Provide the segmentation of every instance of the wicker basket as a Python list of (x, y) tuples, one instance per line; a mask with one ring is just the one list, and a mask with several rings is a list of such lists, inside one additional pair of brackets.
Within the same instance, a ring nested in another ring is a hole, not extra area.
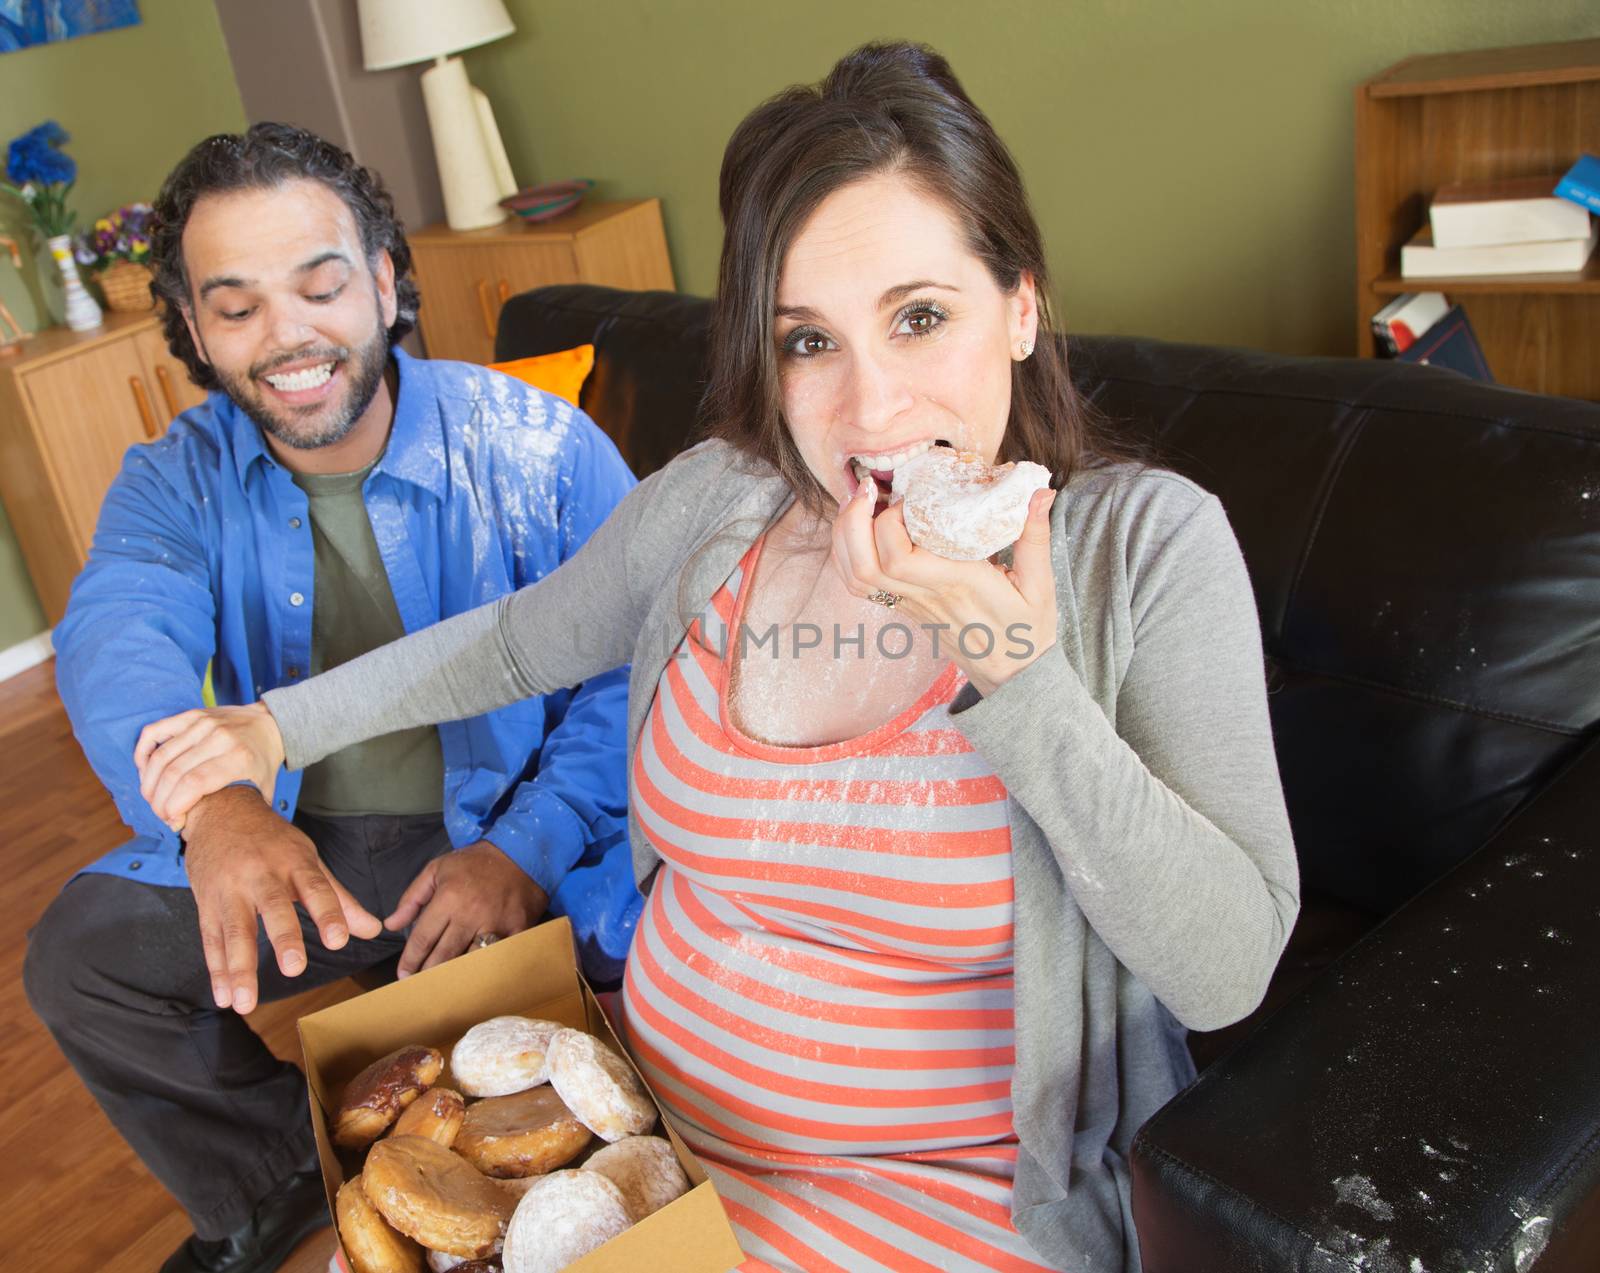
[(154, 299), (149, 288), (153, 277), (148, 267), (127, 261), (119, 261), (95, 277), (110, 310), (124, 312), (147, 311), (154, 307)]

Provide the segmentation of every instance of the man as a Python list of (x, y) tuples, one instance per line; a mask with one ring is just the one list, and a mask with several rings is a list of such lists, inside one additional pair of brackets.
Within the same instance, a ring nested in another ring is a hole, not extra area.
[(625, 673), (472, 720), (392, 735), (279, 777), (272, 792), (230, 786), (196, 804), (179, 834), (162, 824), (141, 795), (132, 751), (142, 724), (200, 704), (208, 661), (218, 702), (240, 703), (536, 580), (575, 552), (634, 482), (611, 443), (571, 405), (480, 367), (411, 359), (394, 345), (416, 322), (409, 247), (382, 185), (339, 149), (299, 129), (266, 124), (201, 143), (171, 173), (159, 198), (153, 257), (170, 346), (212, 396), (155, 443), (132, 448), (104, 503), (89, 560), (55, 634), (59, 689), (83, 747), (136, 836), (67, 884), (31, 935), (24, 982), (32, 1004), (113, 1123), (189, 1212), (196, 1232), (163, 1266), (165, 1273), (273, 1270), (302, 1236), (326, 1220), (300, 1071), (273, 1058), (242, 1019), (256, 1004), (397, 959), (403, 976), (560, 912), (571, 916), (592, 978), (615, 981), (639, 907), (625, 839)]

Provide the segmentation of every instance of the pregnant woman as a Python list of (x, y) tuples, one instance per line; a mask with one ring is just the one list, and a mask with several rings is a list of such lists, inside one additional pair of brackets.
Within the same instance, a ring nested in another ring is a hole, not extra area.
[[(275, 774), (377, 733), (480, 713), (630, 663), (631, 831), (636, 877), (649, 898), (631, 947), (623, 993), (626, 1043), (672, 1119), (711, 1172), (754, 1269), (1138, 1269), (1127, 1160), (1135, 1130), (1192, 1077), (1184, 1030), (1220, 1028), (1257, 1006), (1298, 911), (1296, 864), (1272, 750), (1255, 605), (1238, 547), (1217, 500), (1181, 476), (1136, 462), (1097, 428), (1069, 382), (1065, 343), (1051, 327), (1044, 248), (1012, 157), (939, 55), (912, 45), (873, 45), (849, 54), (818, 87), (792, 88), (754, 110), (729, 141), (720, 178), (725, 231), (705, 412), (711, 438), (642, 483), (572, 561), (523, 591), (244, 707), (187, 713), (148, 727), (138, 746), (146, 798), (174, 825), (199, 796), (242, 778), (270, 793)], [(959, 562), (911, 542), (901, 504), (885, 499), (897, 471), (945, 444), (983, 460), (1042, 464), (1055, 489), (1034, 492), (1010, 555)]]

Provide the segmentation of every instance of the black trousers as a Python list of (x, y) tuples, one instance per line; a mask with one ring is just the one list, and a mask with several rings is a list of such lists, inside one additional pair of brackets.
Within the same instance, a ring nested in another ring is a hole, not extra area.
[[(304, 1078), (297, 1066), (277, 1060), (238, 1013), (215, 1008), (201, 946), (194, 897), (187, 888), (158, 887), (102, 873), (78, 876), (57, 896), (30, 934), (23, 976), (29, 1001), (104, 1112), (150, 1170), (186, 1209), (200, 1238), (217, 1240), (244, 1224), (264, 1196), (295, 1172), (313, 1165), (314, 1150)], [(450, 848), (439, 815), (318, 818), (303, 814), (295, 822), (311, 838), (332, 873), (366, 909), (383, 918), (426, 863)], [(266, 1002), (329, 983), (393, 959), (403, 949), (405, 933), (384, 933), (370, 942), (353, 939), (340, 951), (328, 951), (301, 911), (308, 968), (298, 977), (284, 978), (264, 934), (259, 934), (259, 1001)]]

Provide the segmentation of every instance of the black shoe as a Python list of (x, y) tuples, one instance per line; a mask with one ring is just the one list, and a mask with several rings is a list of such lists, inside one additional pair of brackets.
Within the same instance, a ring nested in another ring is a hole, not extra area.
[(275, 1273), (296, 1245), (307, 1235), (331, 1223), (319, 1171), (296, 1173), (261, 1201), (248, 1223), (221, 1240), (209, 1241), (192, 1236), (161, 1265), (160, 1273)]

